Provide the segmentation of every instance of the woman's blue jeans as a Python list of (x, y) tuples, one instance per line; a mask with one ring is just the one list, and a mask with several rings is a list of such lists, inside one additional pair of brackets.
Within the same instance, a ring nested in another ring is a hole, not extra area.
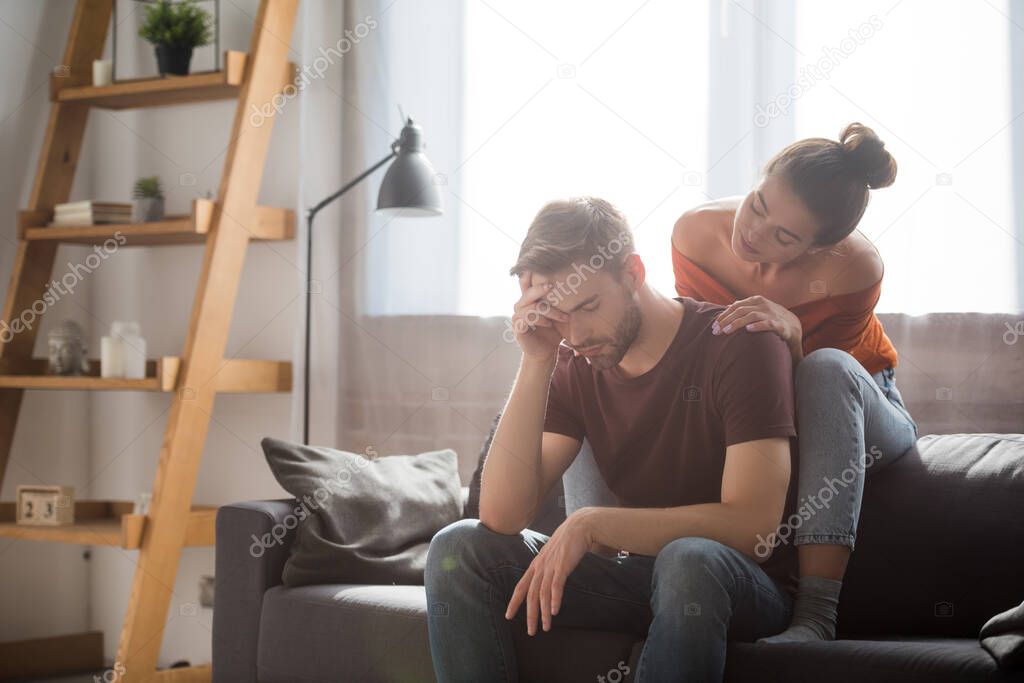
[[(561, 608), (552, 621), (552, 633), (538, 631), (534, 638), (544, 638), (563, 628), (590, 629), (632, 633), (646, 641), (633, 680), (643, 683), (655, 681), (719, 681), (724, 673), (727, 640), (753, 640), (782, 631), (790, 623), (792, 600), (750, 557), (713, 540), (689, 536), (670, 542), (654, 557), (638, 555), (607, 557), (588, 552), (567, 579)], [(438, 682), (494, 683), (519, 681), (512, 629), (526, 630), (524, 606), (511, 621), (503, 616), (516, 584), (549, 537), (528, 529), (515, 536), (495, 533), (475, 519), (463, 519), (442, 529), (430, 543), (425, 574), (430, 649)], [(595, 682), (610, 676), (606, 663), (601, 663), (602, 670), (593, 672)]]
[(777, 535), (778, 543), (792, 541), (796, 544), (838, 544), (853, 549), (864, 487), (865, 479), (900, 457), (917, 442), (917, 426), (905, 407), (894, 381), (894, 370), (890, 367), (872, 375), (848, 352), (827, 348), (809, 353), (795, 368), (795, 383), (799, 461), (797, 512), (784, 520)]

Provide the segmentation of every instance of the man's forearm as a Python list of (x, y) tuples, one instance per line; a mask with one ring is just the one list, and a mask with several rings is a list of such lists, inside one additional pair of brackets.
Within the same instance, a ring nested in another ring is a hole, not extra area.
[(524, 356), (509, 398), (504, 409), (486, 458), (483, 470), (480, 500), (480, 519), (488, 527), (501, 533), (517, 533), (527, 525), (541, 494), (541, 446), (548, 391), (555, 360), (537, 361)]
[(635, 508), (589, 507), (576, 512), (586, 516), (591, 540), (595, 543), (643, 555), (656, 556), (664, 546), (676, 539), (684, 537), (702, 537), (717, 541), (744, 553), (760, 562), (768, 558), (757, 556), (758, 544), (776, 529), (777, 520), (772, 521), (771, 514), (756, 509), (729, 504), (714, 503), (666, 508)]

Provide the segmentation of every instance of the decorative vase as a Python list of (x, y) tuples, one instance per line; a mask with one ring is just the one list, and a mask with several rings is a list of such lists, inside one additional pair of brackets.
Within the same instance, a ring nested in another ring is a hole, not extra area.
[(164, 197), (157, 197), (155, 198), (139, 198), (133, 199), (132, 214), (132, 223), (142, 223), (162, 220), (164, 216)]
[(158, 65), (158, 69), (161, 75), (171, 74), (174, 75), (188, 75), (193, 48), (168, 45), (155, 45), (155, 52)]

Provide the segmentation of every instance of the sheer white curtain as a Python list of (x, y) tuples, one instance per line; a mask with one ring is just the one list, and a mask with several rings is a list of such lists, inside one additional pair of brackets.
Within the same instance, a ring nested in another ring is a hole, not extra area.
[[(343, 125), (350, 117), (344, 92), (351, 79), (347, 71), (349, 62), (358, 57), (358, 46), (345, 41), (354, 2), (336, 2), (329, 0), (304, 0), (300, 5), (299, 45), (300, 57), (297, 63), (304, 77), (296, 104), (300, 107), (299, 144), (299, 204), (297, 208), (296, 269), (303, 294), (309, 275), (305, 272), (306, 216), (308, 208), (334, 192), (350, 177), (358, 173), (358, 146), (344, 135)], [(314, 227), (312, 268), (310, 416), (312, 443), (337, 444), (339, 439), (337, 419), (339, 400), (339, 354), (342, 296), (349, 295), (339, 276), (339, 264), (344, 260), (346, 236), (358, 239), (365, 229), (363, 222), (342, 222), (344, 203), (337, 201), (318, 213)], [(303, 426), (304, 320), (300, 316), (294, 346), (292, 432), (296, 441), (301, 439)], [(359, 204), (362, 196), (351, 191), (342, 201)]]

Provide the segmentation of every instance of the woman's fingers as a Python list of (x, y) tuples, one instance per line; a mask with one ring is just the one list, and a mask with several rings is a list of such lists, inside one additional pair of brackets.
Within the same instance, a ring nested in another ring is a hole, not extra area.
[(754, 307), (754, 304), (750, 303), (745, 300), (741, 301), (735, 302), (724, 310), (715, 318), (715, 323), (723, 327), (727, 320), (731, 319), (739, 313), (743, 311), (749, 310)]
[(746, 325), (759, 321), (771, 321), (769, 313), (762, 311), (754, 311), (735, 319), (725, 326), (721, 328), (721, 333), (726, 334), (731, 334), (741, 329), (744, 329)]
[(726, 319), (733, 317), (742, 309), (763, 308), (767, 306), (770, 302), (759, 295), (737, 300), (730, 304), (716, 316), (716, 321), (723, 327)]
[(754, 322), (746, 325), (745, 329), (751, 332), (776, 331), (777, 329), (775, 320), (766, 319)]
[(736, 320), (755, 311), (762, 310), (755, 306), (742, 306), (734, 309), (727, 314), (723, 314), (712, 323), (712, 332), (716, 334), (726, 331), (727, 326), (731, 330), (736, 327)]

